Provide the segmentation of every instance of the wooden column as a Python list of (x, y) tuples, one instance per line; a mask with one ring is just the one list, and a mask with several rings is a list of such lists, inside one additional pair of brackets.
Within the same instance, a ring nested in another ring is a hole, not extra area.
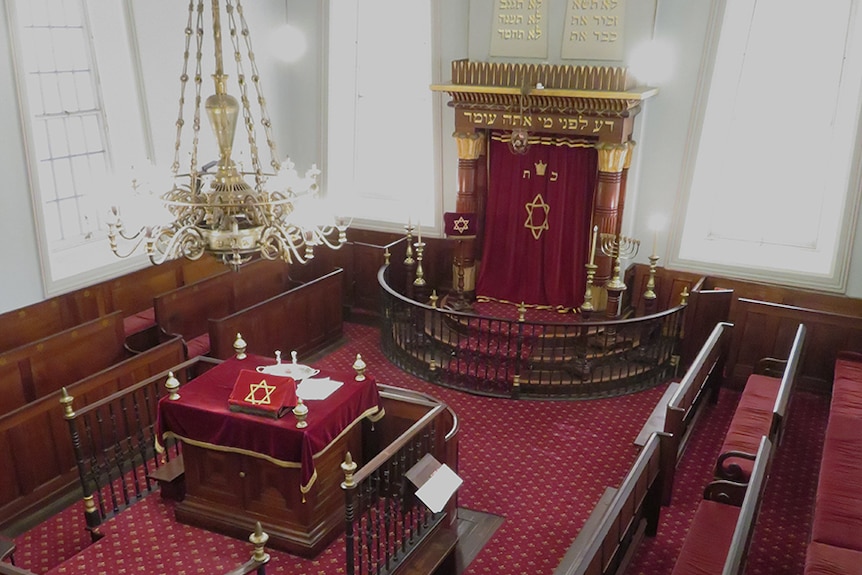
[[(484, 155), (486, 138), (484, 132), (457, 132), (452, 135), (456, 140), (459, 160), (458, 167), (458, 189), (456, 201), (456, 212), (463, 212), (478, 213), (480, 203), (477, 194), (477, 181), (479, 177), (479, 158)], [(458, 242), (453, 263), (453, 290), (457, 291), (462, 287), (466, 300), (471, 302), (474, 297), (476, 284), (476, 239), (465, 239)], [(481, 176), (482, 182), (487, 179)]]
[[(628, 143), (617, 143), (601, 142), (597, 144), (598, 156), (598, 178), (594, 197), (593, 214), (592, 218), (593, 224), (599, 226), (599, 233), (609, 233), (618, 236), (621, 224), (620, 217), (621, 212), (620, 207), (623, 172), (631, 147)], [(612, 259), (606, 256), (599, 250), (596, 254), (596, 260), (597, 270), (595, 279), (596, 285), (601, 285), (610, 279), (613, 264)]]

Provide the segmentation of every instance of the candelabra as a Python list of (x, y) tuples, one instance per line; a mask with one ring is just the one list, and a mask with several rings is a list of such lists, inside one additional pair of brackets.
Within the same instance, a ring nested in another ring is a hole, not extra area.
[(629, 259), (636, 256), (640, 245), (640, 240), (633, 239), (625, 236), (608, 233), (601, 233), (601, 250), (604, 255), (613, 259), (614, 263), (613, 276), (606, 286), (608, 289), (612, 289), (620, 291), (625, 291), (626, 287), (620, 276), (621, 264), (621, 259)]
[(640, 241), (635, 239), (609, 233), (601, 233), (601, 249), (603, 254), (613, 259), (614, 263), (613, 278), (604, 286), (608, 292), (608, 300), (606, 312), (607, 317), (615, 318), (620, 315), (620, 294), (627, 289), (620, 276), (621, 260), (635, 257), (639, 249)]

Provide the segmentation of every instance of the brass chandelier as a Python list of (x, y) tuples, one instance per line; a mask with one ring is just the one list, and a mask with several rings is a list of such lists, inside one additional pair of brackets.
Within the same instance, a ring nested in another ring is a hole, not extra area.
[[(314, 165), (300, 178), (291, 159), (279, 162), (246, 20), (240, 0), (211, 0), (215, 70), (212, 76), (216, 91), (205, 100), (204, 107), (216, 139), (219, 155), (218, 160), (202, 167), (197, 164), (200, 124), (205, 1), (189, 0), (188, 10), (175, 148), (172, 167), (173, 187), (160, 198), (173, 219), (170, 223), (141, 229), (132, 235), (125, 231), (118, 208), (113, 206), (108, 236), (111, 248), (118, 257), (132, 256), (143, 243), (150, 261), (155, 264), (182, 257), (197, 259), (206, 253), (212, 254), (235, 269), (256, 255), (267, 259), (303, 263), (314, 257), (314, 247), (322, 245), (336, 250), (345, 244), (349, 218), (328, 216), (328, 222), (321, 222), (309, 204), (319, 202), (318, 169)], [(185, 121), (182, 115), (190, 78), (195, 86), (189, 173), (180, 173), (180, 152)], [(227, 93), (228, 75), (224, 72), (220, 5), (223, 1), (227, 17), (227, 27), (236, 66), (236, 79), (240, 100)], [(261, 165), (249, 93), (249, 84), (253, 85), (270, 157), (271, 171), (265, 172)], [(232, 158), (236, 126), (241, 113), (246, 132), (252, 171), (242, 172)], [(189, 77), (189, 63), (193, 37), (196, 42), (194, 76)], [(119, 244), (122, 240), (132, 246), (122, 253)], [(250, 78), (246, 77), (244, 61), (250, 68)]]

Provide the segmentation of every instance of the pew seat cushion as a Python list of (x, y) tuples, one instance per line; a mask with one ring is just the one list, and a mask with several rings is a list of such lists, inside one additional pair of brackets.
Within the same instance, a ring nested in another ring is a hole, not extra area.
[[(781, 383), (780, 378), (753, 374), (748, 379), (725, 437), (721, 453), (736, 451), (755, 455), (762, 437), (769, 434), (772, 421), (774, 405)], [(741, 481), (748, 481), (755, 462), (751, 459), (736, 457), (729, 457), (722, 462), (721, 474), (726, 477)]]
[(138, 333), (156, 325), (156, 322), (154, 308), (150, 308), (134, 314), (133, 314), (124, 318), (124, 331), (126, 336)]
[(204, 334), (186, 341), (187, 355), (189, 359), (199, 356), (206, 355), (211, 351), (209, 334)]
[(846, 549), (818, 542), (813, 540), (807, 547), (804, 575), (862, 575), (862, 552), (850, 549)]
[(852, 549), (862, 552), (862, 491), (859, 487), (862, 483), (862, 422), (857, 418), (840, 414), (831, 414), (827, 428), (815, 504), (815, 513), (812, 529), (812, 540), (823, 543)]
[(862, 358), (858, 361), (850, 360), (845, 352), (836, 361), (832, 393), (830, 413), (851, 415), (862, 419)]
[(699, 504), (673, 570), (672, 575), (703, 575), (721, 573), (732, 541), (740, 508), (726, 504), (704, 499)]

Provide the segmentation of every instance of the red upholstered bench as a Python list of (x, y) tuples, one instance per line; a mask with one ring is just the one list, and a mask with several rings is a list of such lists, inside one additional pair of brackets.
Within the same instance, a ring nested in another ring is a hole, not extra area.
[[(762, 436), (767, 435), (775, 445), (780, 443), (782, 429), (789, 399), (797, 377), (806, 330), (804, 324), (799, 324), (787, 360), (767, 360), (771, 370), (764, 374), (756, 373), (749, 376), (723, 443), (715, 472), (716, 477), (735, 481), (748, 482), (754, 461), (754, 455)], [(776, 362), (783, 365), (783, 372), (780, 377), (772, 376)]]
[(127, 337), (145, 330), (156, 325), (155, 312), (152, 307), (124, 318), (124, 332)]
[(830, 411), (824, 442), (810, 543), (807, 549), (805, 575), (830, 575), (847, 574), (862, 575), (862, 479), (862, 354), (851, 352), (840, 352), (836, 360)]
[[(724, 480), (713, 481), (707, 488), (704, 498), (699, 504), (671, 575), (691, 575), (714, 574), (730, 575), (743, 573), (745, 561), (771, 462), (772, 444), (767, 436), (761, 436), (748, 486)], [(735, 505), (737, 496), (744, 488), (744, 496), (740, 506)]]

